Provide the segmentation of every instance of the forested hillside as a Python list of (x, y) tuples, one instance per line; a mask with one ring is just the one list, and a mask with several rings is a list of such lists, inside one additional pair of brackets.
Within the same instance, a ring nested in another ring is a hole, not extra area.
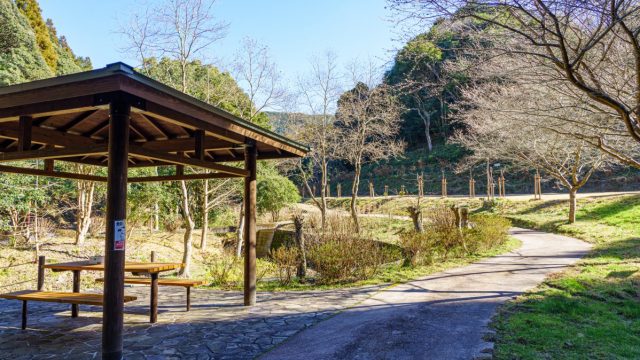
[[(389, 68), (383, 73), (381, 87), (388, 87), (400, 103), (402, 108), (400, 126), (395, 139), (405, 145), (404, 150), (401, 154), (378, 160), (363, 157), (360, 178), (359, 194), (369, 195), (369, 182), (373, 183), (376, 195), (382, 194), (387, 184), (389, 194), (399, 194), (404, 187), (405, 193), (417, 194), (417, 176), (424, 173), (424, 188), (427, 193), (441, 194), (441, 177), (447, 178), (449, 194), (467, 194), (469, 178), (474, 177), (478, 194), (486, 192), (488, 160), (495, 178), (504, 170), (507, 193), (524, 193), (533, 191), (533, 177), (537, 167), (514, 166), (511, 162), (504, 159), (494, 158), (481, 159), (456, 139), (468, 131), (459, 114), (473, 107), (463, 95), (464, 91), (489, 82), (504, 82), (510, 79), (493, 79), (470, 69), (483, 49), (491, 44), (485, 40), (477, 41), (470, 37), (468, 30), (465, 26), (452, 27), (446, 20), (438, 20), (426, 31), (412, 38), (397, 51)], [(637, 189), (640, 172), (612, 162), (605, 168), (599, 169), (585, 186), (586, 190), (596, 191)], [(329, 195), (335, 195), (340, 183), (342, 196), (350, 195), (354, 176), (354, 167), (340, 155), (330, 160), (327, 172)], [(292, 129), (286, 127), (302, 115), (275, 112), (269, 113), (277, 131), (285, 134)], [(564, 191), (557, 179), (545, 175), (543, 170), (543, 191)], [(476, 21), (466, 24), (482, 32), (492, 30), (486, 23)], [(321, 173), (314, 173), (313, 187), (318, 195), (321, 187)], [(336, 141), (334, 145), (337, 153), (342, 153), (347, 145)], [(484, 120), (489, 122), (491, 117), (488, 113)]]
[(52, 19), (43, 19), (37, 0), (0, 0), (0, 54), (0, 86), (13, 84), (91, 69), (91, 62), (89, 58), (76, 56), (72, 50), (65, 37), (57, 32)]

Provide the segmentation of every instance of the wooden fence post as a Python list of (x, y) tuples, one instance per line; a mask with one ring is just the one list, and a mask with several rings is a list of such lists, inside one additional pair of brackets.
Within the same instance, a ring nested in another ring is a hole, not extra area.
[(443, 171), (442, 178), (442, 186), (441, 184), (442, 190), (442, 197), (445, 198), (448, 196), (447, 189), (447, 180)]
[(384, 196), (387, 197), (388, 195), (388, 185), (384, 185)]
[(372, 181), (369, 181), (369, 196), (371, 197), (375, 197), (375, 191), (374, 186)]
[(340, 198), (341, 198), (342, 194), (341, 193), (341, 185), (339, 182), (337, 185), (337, 197)]

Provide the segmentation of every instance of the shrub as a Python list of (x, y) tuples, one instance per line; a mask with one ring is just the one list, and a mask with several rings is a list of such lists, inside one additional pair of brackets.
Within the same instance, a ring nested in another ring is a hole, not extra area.
[(318, 228), (318, 220), (309, 221), (311, 228), (315, 228), (311, 234), (306, 234), (307, 249), (307, 258), (310, 265), (319, 275), (319, 281), (325, 283), (331, 283), (352, 281), (366, 279), (374, 275), (389, 257), (380, 244), (364, 235), (355, 232), (350, 219), (342, 217), (328, 217), (325, 232)]
[(436, 238), (424, 232), (420, 233), (413, 231), (409, 232), (401, 233), (399, 244), (403, 249), (404, 265), (409, 266), (427, 265), (432, 263), (437, 251), (437, 242), (433, 240)]
[(241, 259), (233, 256), (222, 254), (210, 254), (204, 258), (204, 263), (206, 267), (206, 276), (211, 280), (211, 285), (223, 287), (231, 287), (239, 284), (242, 280), (242, 276), (243, 272)]
[(183, 221), (180, 215), (176, 214), (171, 214), (164, 219), (164, 226), (165, 230), (171, 233), (176, 233), (183, 225)]
[(459, 256), (488, 250), (505, 242), (508, 236), (508, 231), (511, 225), (509, 221), (498, 216), (486, 215), (475, 215), (470, 220), (470, 227), (466, 229), (459, 229), (453, 211), (446, 207), (438, 207), (427, 212), (427, 222), (424, 233), (410, 232), (401, 234), (400, 240), (406, 265), (414, 266), (430, 264), (437, 258), (447, 259), (452, 254)]
[(438, 243), (443, 256), (446, 260), (450, 253), (466, 249), (464, 238), (458, 226), (454, 212), (448, 206), (439, 206), (428, 210), (426, 214), (427, 222), (425, 229), (426, 233), (435, 238), (434, 240)]
[(277, 249), (272, 251), (271, 255), (277, 269), (278, 278), (281, 284), (288, 285), (291, 281), (298, 265), (299, 261), (299, 253), (297, 249), (293, 248), (280, 247)]
[(468, 242), (471, 252), (476, 252), (490, 249), (505, 242), (508, 237), (508, 231), (511, 226), (511, 222), (507, 219), (498, 216), (488, 215), (476, 215), (471, 218), (471, 227), (465, 230), (465, 235), (468, 239), (467, 244)]
[(257, 184), (257, 206), (259, 213), (268, 212), (272, 214), (273, 221), (278, 221), (280, 211), (286, 206), (293, 203), (299, 202), (301, 198), (297, 188), (289, 179), (283, 176), (274, 174), (260, 179)]

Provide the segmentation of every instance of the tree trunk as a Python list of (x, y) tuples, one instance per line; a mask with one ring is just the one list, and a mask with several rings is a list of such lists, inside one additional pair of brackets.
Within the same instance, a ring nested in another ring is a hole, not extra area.
[(76, 234), (75, 245), (83, 245), (91, 223), (91, 213), (95, 189), (95, 182), (91, 181), (81, 181), (83, 180), (77, 182), (78, 198), (77, 220), (76, 227)]
[(423, 222), (422, 219), (422, 214), (421, 210), (419, 206), (409, 206), (407, 209), (409, 213), (412, 220), (414, 226), (414, 230), (418, 233), (420, 233), (424, 232)]
[(298, 248), (300, 257), (298, 266), (297, 270), (297, 274), (298, 278), (303, 279), (306, 277), (307, 266), (306, 253), (306, 248), (304, 238), (303, 228), (304, 224), (304, 217), (300, 214), (298, 215), (294, 215), (293, 219), (294, 223), (295, 231), (295, 238), (296, 244)]
[(189, 195), (185, 180), (180, 181), (181, 186), (182, 202), (183, 211), (182, 212), (184, 223), (185, 228), (184, 239), (183, 237), (184, 244), (183, 259), (184, 267), (177, 273), (181, 276), (189, 278), (190, 276), (190, 270), (192, 247), (192, 237), (194, 226), (194, 222), (191, 215), (189, 205)]
[(571, 224), (575, 223), (576, 219), (577, 202), (577, 198), (576, 197), (578, 189), (576, 188), (571, 188), (569, 191), (569, 201), (570, 205), (569, 214), (569, 224)]
[(206, 249), (208, 230), (208, 211), (209, 213), (208, 204), (209, 197), (208, 194), (208, 180), (205, 179), (203, 182), (202, 206), (202, 228), (201, 235), (200, 250), (205, 250)]
[(239, 215), (240, 213), (239, 220), (239, 221), (236, 233), (237, 239), (236, 253), (236, 257), (239, 258), (242, 256), (242, 250), (244, 238), (244, 200), (243, 198), (243, 202), (240, 208)]
[(359, 233), (360, 231), (360, 227), (358, 218), (357, 207), (357, 198), (358, 194), (359, 184), (361, 170), (361, 166), (358, 162), (355, 167), (354, 180), (352, 186), (352, 192), (350, 208), (352, 220), (353, 220), (356, 232)]

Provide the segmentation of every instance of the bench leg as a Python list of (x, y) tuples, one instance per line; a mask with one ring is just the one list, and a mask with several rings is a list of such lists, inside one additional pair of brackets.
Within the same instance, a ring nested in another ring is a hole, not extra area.
[(22, 330), (25, 330), (27, 326), (27, 301), (23, 301), (22, 308), (22, 327), (21, 325)]
[[(75, 293), (79, 293), (80, 291), (80, 271), (78, 270), (74, 270), (73, 273), (73, 292)], [(79, 305), (75, 304), (71, 305), (72, 318), (74, 318), (78, 317), (79, 313)]]
[(158, 299), (158, 273), (151, 273), (151, 284), (150, 307), (150, 323), (157, 323)]
[(191, 291), (191, 287), (186, 287), (186, 310), (187, 312), (190, 311), (191, 303), (190, 295)]

